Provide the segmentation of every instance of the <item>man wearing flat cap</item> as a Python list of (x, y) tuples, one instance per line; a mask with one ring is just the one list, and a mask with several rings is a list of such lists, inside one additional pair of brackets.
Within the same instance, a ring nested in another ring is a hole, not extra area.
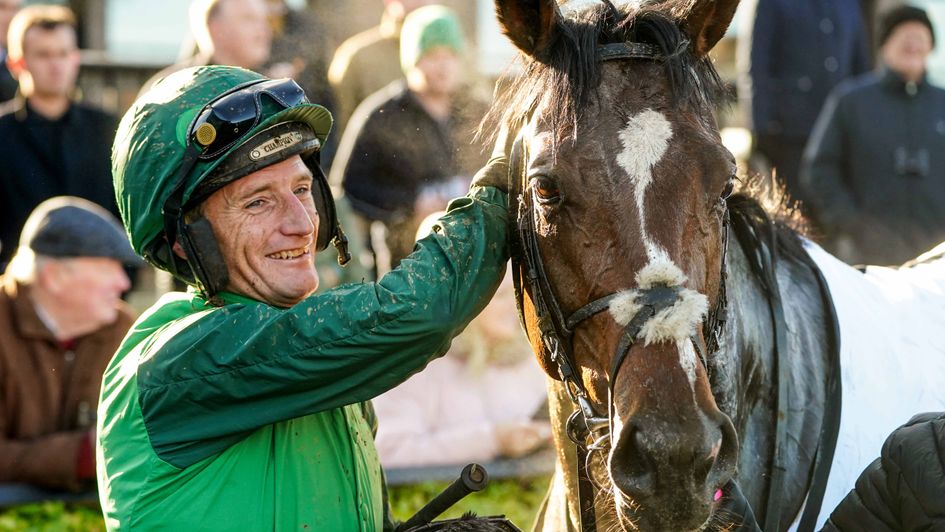
[(94, 488), (94, 430), (100, 384), (104, 369), (132, 322), (132, 316), (120, 297), (131, 286), (122, 265), (139, 263), (114, 215), (86, 200), (73, 197), (58, 197), (43, 202), (30, 215), (19, 238), (20, 246), (4, 275), (0, 277), (0, 503), (25, 502), (33, 498), (56, 497), (54, 491), (79, 491)]

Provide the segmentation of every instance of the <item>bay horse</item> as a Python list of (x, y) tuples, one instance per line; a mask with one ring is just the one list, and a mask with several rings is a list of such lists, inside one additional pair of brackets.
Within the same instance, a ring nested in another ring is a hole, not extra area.
[[(675, 531), (732, 528), (737, 517), (722, 512), (728, 488), (736, 481), (766, 530), (813, 529), (852, 485), (850, 470), (857, 472), (879, 453), (878, 441), (896, 425), (877, 422), (868, 452), (854, 453), (840, 421), (840, 367), (841, 336), (824, 263), (834, 278), (863, 275), (832, 260), (788, 225), (767, 213), (751, 194), (733, 194), (737, 164), (722, 144), (712, 110), (726, 92), (707, 54), (727, 30), (738, 0), (679, 0), (614, 2), (607, 0), (495, 0), (500, 27), (522, 54), (524, 70), (492, 108), (491, 117), (516, 135), (510, 159), (510, 206), (513, 217), (513, 274), (519, 294), (521, 319), (540, 365), (555, 381), (551, 403), (558, 455), (557, 470), (537, 524), (540, 530), (616, 530)], [(830, 472), (838, 429), (841, 458), (855, 457), (842, 478)], [(919, 406), (945, 407), (945, 393), (932, 391)], [(884, 419), (900, 419), (902, 412), (892, 407)], [(796, 523), (804, 502), (812, 510)], [(838, 305), (841, 322), (849, 309)]]

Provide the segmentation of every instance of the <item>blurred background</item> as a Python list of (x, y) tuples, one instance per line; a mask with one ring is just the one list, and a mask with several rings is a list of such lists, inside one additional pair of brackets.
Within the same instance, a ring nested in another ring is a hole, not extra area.
[[(189, 53), (185, 43), (192, 43), (187, 16), (190, 0), (79, 0), (56, 2), (24, 0), (23, 4), (56, 3), (69, 6), (75, 11), (79, 24), (79, 42), (83, 52), (80, 86), (84, 89), (84, 98), (119, 115), (132, 103), (142, 83), (154, 73)], [(493, 0), (443, 0), (442, 4), (450, 6), (458, 12), (473, 45), (476, 64), (483, 75), (496, 77), (504, 71), (514, 56), (514, 49), (499, 33), (494, 14)], [(286, 4), (293, 9), (312, 9), (324, 23), (330, 47), (326, 52), (328, 56), (347, 38), (377, 24), (384, 7), (378, 0), (287, 0)], [(741, 1), (738, 13), (725, 38), (712, 53), (724, 78), (734, 81), (736, 77), (736, 45), (738, 38), (752, 29), (750, 17), (755, 0)], [(931, 79), (939, 85), (945, 83), (945, 50), (938, 46), (930, 56), (929, 69)], [(945, 0), (914, 0), (909, 3), (926, 9), (933, 20), (945, 20)], [(871, 0), (873, 13), (904, 2), (900, 0)], [(943, 30), (939, 27), (935, 30), (940, 38)], [(745, 125), (733, 120), (729, 125)]]

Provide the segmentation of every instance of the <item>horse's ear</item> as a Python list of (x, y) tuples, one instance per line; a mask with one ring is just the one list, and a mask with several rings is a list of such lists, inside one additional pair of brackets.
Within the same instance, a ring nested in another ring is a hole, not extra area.
[(524, 53), (534, 58), (539, 59), (557, 31), (559, 22), (561, 17), (556, 0), (495, 0), (497, 18), (504, 34)]
[(724, 35), (731, 22), (740, 0), (679, 0), (673, 8), (672, 13), (692, 40), (693, 52), (698, 56), (705, 56)]

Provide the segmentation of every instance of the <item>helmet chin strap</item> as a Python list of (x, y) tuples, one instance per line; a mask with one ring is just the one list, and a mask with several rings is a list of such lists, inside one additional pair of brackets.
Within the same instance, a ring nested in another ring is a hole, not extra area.
[(178, 241), (185, 254), (187, 263), (202, 293), (209, 299), (225, 289), (229, 282), (227, 266), (210, 222), (206, 218), (202, 217), (189, 224), (180, 219), (178, 226)]

